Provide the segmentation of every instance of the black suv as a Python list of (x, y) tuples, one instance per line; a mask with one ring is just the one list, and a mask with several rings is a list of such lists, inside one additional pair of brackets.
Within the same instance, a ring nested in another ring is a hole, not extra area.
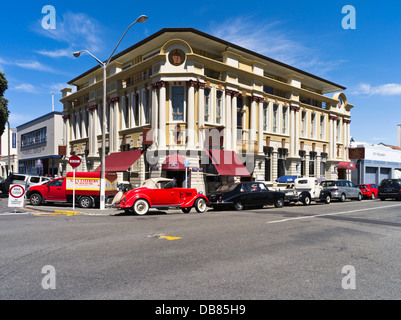
[(384, 200), (388, 198), (395, 198), (399, 200), (401, 200), (401, 179), (385, 179), (383, 180), (382, 180), (379, 187), (378, 196), (380, 200)]

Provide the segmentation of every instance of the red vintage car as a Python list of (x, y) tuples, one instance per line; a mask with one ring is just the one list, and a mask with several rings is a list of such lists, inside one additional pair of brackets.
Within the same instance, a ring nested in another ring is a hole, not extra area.
[(374, 199), (377, 197), (378, 191), (378, 185), (372, 183), (368, 184), (360, 184), (356, 186), (362, 191), (363, 197), (370, 199)]
[(188, 213), (194, 207), (198, 213), (202, 213), (206, 211), (207, 207), (208, 199), (205, 195), (198, 193), (196, 189), (192, 188), (179, 188), (173, 187), (171, 183), (167, 183), (161, 188), (155, 188), (142, 187), (130, 190), (123, 194), (120, 202), (116, 206), (116, 208), (125, 210), (127, 212), (132, 212), (138, 215), (143, 215), (147, 214), (150, 208), (164, 209), (173, 208), (180, 208), (184, 213)]

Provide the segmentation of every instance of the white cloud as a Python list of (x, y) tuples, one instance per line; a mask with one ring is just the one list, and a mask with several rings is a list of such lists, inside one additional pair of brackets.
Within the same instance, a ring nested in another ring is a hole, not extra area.
[(19, 85), (18, 85), (11, 89), (24, 92), (31, 93), (38, 93), (38, 89), (34, 86), (31, 84), (27, 83), (23, 83)]
[(40, 27), (40, 23), (36, 23), (34, 30), (37, 33), (43, 36), (50, 38), (59, 42), (67, 44), (67, 47), (53, 49), (55, 50), (44, 49), (36, 51), (39, 54), (54, 58), (63, 57), (68, 57), (73, 58), (72, 53), (77, 50), (85, 49), (94, 53), (99, 52), (102, 46), (102, 40), (100, 36), (101, 32), (101, 26), (96, 20), (83, 13), (77, 13), (67, 12), (62, 17), (57, 19), (56, 25), (56, 29), (48, 29), (46, 30)]
[(292, 40), (296, 37), (284, 31), (284, 22), (278, 21), (274, 21), (268, 24), (260, 22), (256, 17), (240, 17), (212, 24), (209, 32), (217, 37), (259, 53), (271, 58), (303, 70), (320, 75), (326, 74), (330, 71), (338, 68), (346, 60), (323, 60), (318, 49), (314, 49), (298, 40)]
[(61, 74), (64, 72), (60, 72), (56, 70), (51, 67), (34, 60), (13, 60), (0, 58), (0, 65), (5, 66), (5, 65), (10, 66), (16, 66), (25, 69), (47, 72), (52, 73)]
[(401, 95), (401, 84), (392, 83), (375, 86), (365, 83), (363, 83), (358, 85), (356, 89), (353, 92), (354, 94), (359, 95), (377, 95), (388, 96)]

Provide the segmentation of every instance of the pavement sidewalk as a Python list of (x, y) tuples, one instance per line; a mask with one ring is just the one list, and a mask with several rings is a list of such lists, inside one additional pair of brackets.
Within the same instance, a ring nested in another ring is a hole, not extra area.
[(35, 211), (52, 214), (56, 213), (63, 214), (63, 213), (67, 214), (71, 214), (80, 215), (78, 214), (87, 215), (92, 215), (105, 216), (116, 215), (124, 213), (124, 211), (115, 208), (107, 207), (103, 210), (101, 210), (98, 208), (82, 208), (76, 205), (74, 210), (72, 204), (67, 204), (61, 203), (56, 205), (52, 203), (36, 206), (30, 205), (29, 202), (25, 201), (24, 209), (31, 211)]

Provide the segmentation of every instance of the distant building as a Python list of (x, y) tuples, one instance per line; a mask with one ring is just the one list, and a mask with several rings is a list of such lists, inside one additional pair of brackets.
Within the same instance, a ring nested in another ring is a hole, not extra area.
[(58, 153), (58, 146), (63, 144), (63, 121), (61, 112), (52, 112), (45, 115), (17, 127), (17, 137), (19, 161), (18, 162), (18, 172), (33, 175), (46, 175), (53, 176), (59, 173), (61, 165), (60, 160), (61, 156)]
[[(6, 178), (9, 172), (7, 171), (16, 172), (18, 167), (17, 150), (17, 132), (16, 134), (17, 129), (11, 127), (9, 132), (7, 125), (3, 134), (0, 139), (0, 177)], [(9, 150), (8, 146), (10, 143), (10, 154), (8, 154)], [(11, 168), (8, 168), (9, 162)], [(10, 160), (9, 158), (10, 155)]]
[(362, 142), (352, 142), (349, 151), (349, 157), (356, 165), (356, 170), (352, 172), (351, 178), (353, 182), (357, 184), (362, 183), (374, 183), (379, 184), (383, 179), (396, 178), (401, 178), (401, 148), (380, 144), (375, 145)]

